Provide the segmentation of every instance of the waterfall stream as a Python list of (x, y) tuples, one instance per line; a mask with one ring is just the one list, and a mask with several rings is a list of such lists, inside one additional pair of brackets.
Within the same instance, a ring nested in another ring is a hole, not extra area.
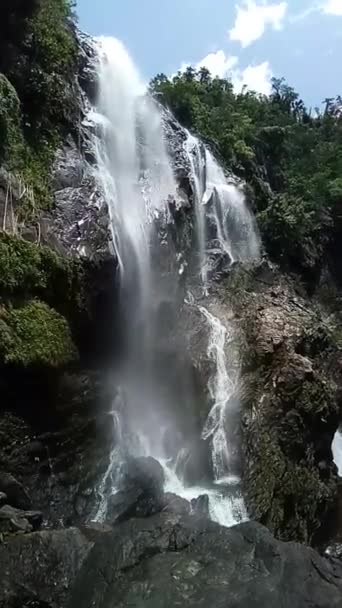
[(209, 382), (209, 390), (213, 404), (202, 432), (203, 439), (211, 439), (212, 447), (212, 461), (214, 478), (216, 482), (223, 482), (229, 480), (234, 480), (231, 459), (231, 451), (228, 440), (228, 436), (226, 427), (229, 420), (228, 404), (234, 393), (235, 383), (228, 373), (226, 355), (225, 351), (229, 337), (227, 328), (223, 325), (219, 319), (212, 314), (204, 307), (200, 305), (199, 309), (208, 323), (210, 329), (208, 345), (208, 358), (214, 362), (215, 366), (215, 373)]
[[(202, 293), (201, 300), (192, 304), (201, 314), (208, 333), (208, 357), (215, 368), (208, 386), (212, 404), (202, 435), (203, 440), (210, 441), (213, 470), (212, 483), (188, 486), (184, 482), (175, 458), (169, 456), (164, 444), (165, 429), (176, 437), (182, 433), (184, 421), (177, 420), (174, 404), (178, 400), (184, 407), (195, 398), (187, 389), (189, 382), (186, 368), (178, 363), (178, 354), (185, 350), (184, 336), (176, 336), (176, 327), (183, 304), (181, 278), (185, 268), (176, 268), (178, 259), (167, 235), (172, 219), (170, 207), (178, 204), (179, 193), (170, 156), (167, 151), (161, 109), (145, 91), (145, 86), (121, 42), (111, 38), (101, 38), (98, 42), (98, 68), (99, 96), (92, 117), (97, 127), (95, 142), (99, 182), (109, 207), (114, 249), (119, 263), (123, 344), (120, 371), (120, 407), (114, 401), (111, 416), (113, 427), (113, 442), (108, 466), (98, 487), (99, 502), (95, 520), (105, 520), (109, 495), (117, 492), (123, 454), (148, 455), (158, 459), (165, 471), (165, 491), (172, 492), (190, 500), (204, 494), (209, 495), (209, 509), (211, 518), (225, 525), (231, 525), (246, 518), (242, 496), (238, 488), (239, 477), (235, 473), (228, 433), (230, 405), (236, 381), (228, 372), (227, 356), (232, 329), (215, 316), (203, 300), (208, 296), (211, 278), (221, 269), (237, 260), (245, 261), (258, 256), (258, 238), (241, 189), (235, 182), (229, 181), (209, 150), (194, 136), (187, 132), (184, 146), (185, 156), (188, 160), (193, 193), (193, 204), (196, 216), (195, 236), (199, 273), (198, 285)], [(168, 309), (173, 325), (167, 329), (163, 310)]]
[(342, 476), (342, 430), (340, 429), (336, 431), (332, 445), (332, 449), (334, 461), (338, 469), (338, 474), (341, 478)]

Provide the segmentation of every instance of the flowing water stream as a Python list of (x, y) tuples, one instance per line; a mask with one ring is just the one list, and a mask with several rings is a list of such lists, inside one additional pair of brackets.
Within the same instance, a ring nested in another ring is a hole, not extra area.
[[(164, 134), (162, 111), (154, 100), (145, 93), (145, 86), (122, 44), (111, 37), (98, 40), (98, 69), (99, 91), (97, 105), (92, 114), (98, 129), (96, 144), (98, 179), (109, 207), (113, 242), (120, 270), (121, 311), (124, 342), (120, 378), (120, 407), (114, 401), (111, 416), (113, 427), (113, 444), (107, 468), (98, 488), (99, 504), (95, 519), (102, 522), (106, 516), (108, 496), (116, 492), (123, 455), (128, 450), (135, 455), (150, 455), (159, 460), (165, 471), (165, 490), (189, 499), (208, 493), (210, 516), (224, 525), (231, 525), (246, 518), (242, 496), (236, 488), (240, 477), (235, 473), (229, 436), (229, 415), (237, 377), (230, 375), (227, 359), (233, 327), (222, 322), (203, 301), (209, 293), (211, 279), (223, 266), (258, 257), (258, 238), (241, 189), (233, 180), (229, 181), (209, 150), (197, 138), (187, 133), (184, 145), (185, 156), (188, 160), (196, 218), (195, 235), (199, 271), (198, 284), (203, 294), (199, 302), (191, 305), (200, 313), (207, 327), (208, 341), (208, 355), (214, 370), (208, 385), (211, 401), (211, 409), (202, 433), (203, 439), (210, 441), (213, 470), (213, 482), (204, 486), (185, 487), (176, 461), (166, 455), (162, 430), (166, 428), (176, 436), (181, 424), (176, 418), (173, 406), (176, 400), (187, 403), (191, 396), (177, 386), (187, 386), (186, 371), (176, 367), (169, 355), (170, 343), (175, 347), (172, 326), (168, 336), (161, 313), (166, 304), (170, 316), (176, 324), (182, 309), (181, 272), (175, 266), (177, 257), (166, 235), (171, 221), (170, 207), (178, 203), (178, 189)], [(179, 343), (178, 349), (181, 353), (185, 344)]]
[(332, 448), (334, 461), (338, 469), (338, 474), (341, 478), (342, 476), (342, 430), (340, 429), (336, 431), (332, 445)]

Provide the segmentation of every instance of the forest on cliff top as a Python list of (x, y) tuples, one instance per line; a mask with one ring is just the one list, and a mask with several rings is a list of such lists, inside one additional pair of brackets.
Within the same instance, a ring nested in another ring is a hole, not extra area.
[(306, 280), (315, 282), (324, 263), (338, 253), (338, 242), (342, 227), (342, 98), (325, 99), (323, 111), (308, 109), (298, 94), (281, 78), (272, 78), (272, 93), (268, 97), (245, 89), (236, 94), (229, 79), (213, 78), (205, 67), (197, 71), (189, 66), (185, 72), (169, 78), (162, 73), (152, 80), (149, 88), (175, 115), (184, 126), (198, 134), (213, 146), (227, 168), (247, 182), (247, 191), (254, 206), (264, 243), (269, 254), (286, 269), (299, 272)]

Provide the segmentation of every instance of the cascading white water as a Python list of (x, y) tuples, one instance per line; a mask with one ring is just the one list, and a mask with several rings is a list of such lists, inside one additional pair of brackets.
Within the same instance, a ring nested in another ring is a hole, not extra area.
[(188, 132), (185, 144), (185, 148), (192, 171), (192, 177), (197, 224), (197, 231), (200, 265), (200, 274), (204, 288), (206, 291), (210, 266), (210, 259), (223, 253), (231, 264), (236, 261), (249, 261), (258, 259), (260, 252), (260, 242), (253, 217), (246, 203), (241, 184), (228, 180), (211, 152), (201, 144), (197, 138)]
[(197, 138), (192, 135), (191, 133), (187, 132), (187, 138), (185, 142), (185, 148), (190, 165), (193, 184), (195, 206), (197, 243), (199, 258), (200, 276), (205, 290), (207, 287), (207, 263), (206, 240), (206, 218), (205, 203), (203, 199), (206, 187), (205, 156), (205, 150)]
[(99, 502), (97, 511), (94, 517), (94, 521), (99, 522), (103, 521), (107, 513), (108, 501), (108, 485), (110, 485), (110, 489), (109, 493), (115, 493), (116, 489), (116, 484), (119, 474), (121, 463), (120, 447), (122, 438), (122, 428), (120, 415), (116, 409), (116, 403), (114, 402), (112, 411), (109, 413), (112, 420), (113, 428), (113, 444), (110, 452), (109, 463), (98, 488)]
[(341, 430), (337, 430), (335, 434), (334, 439), (332, 445), (332, 449), (334, 461), (338, 469), (338, 474), (341, 478), (342, 476), (342, 432)]
[(227, 328), (223, 325), (219, 319), (212, 314), (204, 307), (200, 305), (199, 310), (206, 320), (209, 326), (208, 357), (215, 363), (215, 374), (209, 381), (209, 391), (213, 404), (202, 432), (202, 439), (211, 439), (212, 449), (212, 460), (214, 477), (215, 481), (219, 482), (229, 478), (232, 474), (231, 463), (231, 454), (229, 449), (226, 425), (229, 414), (227, 407), (235, 389), (235, 383), (228, 373), (225, 349), (229, 338)]
[(111, 214), (111, 224), (115, 249), (120, 267), (121, 287), (124, 292), (128, 293), (134, 290), (134, 306), (129, 310), (130, 322), (134, 326), (134, 315), (137, 324), (148, 326), (147, 319), (150, 310), (151, 282), (150, 244), (153, 219), (161, 214), (167, 214), (167, 201), (176, 195), (176, 185), (164, 142), (161, 117), (153, 100), (146, 94), (146, 88), (139, 76), (132, 61), (121, 42), (113, 38), (102, 38), (98, 40), (99, 48), (99, 97), (96, 110), (104, 117), (102, 138), (98, 139), (97, 158), (100, 179)]
[[(216, 372), (209, 387), (214, 404), (202, 435), (211, 440), (214, 474), (214, 486), (186, 488), (176, 473), (176, 464), (165, 457), (161, 430), (170, 417), (172, 402), (162, 387), (164, 375), (157, 376), (161, 328), (156, 309), (166, 296), (162, 291), (163, 277), (151, 252), (169, 257), (168, 268), (172, 267), (171, 250), (158, 239), (157, 224), (170, 222), (169, 203), (177, 201), (177, 187), (164, 139), (163, 118), (155, 101), (145, 93), (145, 87), (123, 45), (115, 39), (101, 38), (98, 42), (98, 60), (99, 98), (93, 116), (99, 132), (96, 141), (98, 178), (110, 211), (112, 235), (120, 271), (121, 309), (125, 346), (120, 374), (122, 380), (120, 404), (114, 404), (112, 412), (114, 442), (109, 463), (98, 489), (100, 502), (94, 519), (101, 522), (106, 516), (109, 495), (117, 490), (124, 451), (137, 455), (150, 455), (158, 459), (165, 471), (167, 490), (189, 499), (206, 493), (209, 497), (211, 518), (225, 525), (231, 525), (246, 518), (241, 494), (227, 493), (225, 485), (231, 472), (231, 454), (225, 431), (227, 407), (234, 385), (227, 371), (226, 358), (227, 328), (201, 304), (200, 310), (210, 327), (208, 355), (216, 364)], [(191, 167), (197, 223), (196, 230), (201, 272), (201, 283), (206, 294), (209, 281), (210, 259), (219, 254), (228, 257), (230, 262), (257, 256), (257, 239), (253, 230), (253, 222), (239, 188), (226, 180), (223, 172), (209, 151), (194, 137), (188, 134), (186, 149)], [(179, 311), (176, 307), (179, 273), (169, 272), (167, 295), (177, 315)], [(121, 430), (121, 414), (125, 420), (125, 437)], [(230, 477), (228, 481), (232, 484), (235, 480)]]

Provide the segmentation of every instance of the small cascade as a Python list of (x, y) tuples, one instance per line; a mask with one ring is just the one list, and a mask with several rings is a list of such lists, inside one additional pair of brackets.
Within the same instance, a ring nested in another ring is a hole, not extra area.
[(229, 337), (227, 328), (223, 325), (219, 319), (213, 315), (204, 307), (200, 305), (199, 310), (206, 320), (210, 328), (207, 354), (209, 359), (214, 362), (215, 372), (213, 376), (209, 381), (208, 387), (213, 404), (202, 432), (202, 439), (211, 439), (212, 449), (212, 459), (214, 478), (217, 483), (232, 475), (231, 455), (228, 443), (228, 435), (226, 426), (229, 419), (227, 408), (234, 391), (235, 383), (228, 373), (228, 367), (225, 350)]
[(203, 146), (196, 137), (194, 137), (191, 133), (187, 132), (187, 138), (185, 142), (185, 150), (190, 164), (195, 203), (196, 227), (197, 243), (201, 281), (205, 290), (207, 287), (207, 263), (206, 240), (206, 215), (204, 197), (206, 186), (206, 177), (205, 170), (206, 166), (205, 151)]
[(336, 465), (338, 469), (338, 474), (341, 478), (342, 476), (342, 431), (341, 429), (336, 431), (333, 441), (332, 445), (332, 449), (334, 462)]
[(214, 483), (210, 486), (185, 486), (180, 478), (175, 471), (176, 467), (164, 458), (159, 460), (163, 467), (165, 475), (165, 492), (169, 492), (177, 495), (189, 501), (196, 499), (203, 495), (207, 495), (209, 499), (209, 513), (212, 520), (224, 526), (230, 527), (247, 520), (248, 518), (242, 495), (238, 487), (234, 488), (228, 488), (227, 484)]
[(254, 219), (246, 203), (242, 185), (231, 179), (227, 179), (222, 168), (218, 163), (211, 152), (194, 136), (188, 132), (184, 146), (191, 169), (196, 218), (200, 273), (201, 280), (206, 293), (210, 276), (215, 274), (220, 265), (229, 266), (238, 261), (244, 262), (258, 259), (260, 254), (260, 241), (256, 228)]
[(109, 462), (106, 470), (103, 476), (97, 491), (99, 498), (99, 503), (97, 511), (92, 521), (99, 522), (104, 521), (107, 512), (109, 496), (115, 493), (117, 488), (117, 483), (119, 476), (122, 463), (121, 449), (122, 435), (122, 427), (120, 414), (114, 409), (116, 404), (115, 403), (109, 415), (112, 421), (113, 433), (113, 440), (109, 458)]

